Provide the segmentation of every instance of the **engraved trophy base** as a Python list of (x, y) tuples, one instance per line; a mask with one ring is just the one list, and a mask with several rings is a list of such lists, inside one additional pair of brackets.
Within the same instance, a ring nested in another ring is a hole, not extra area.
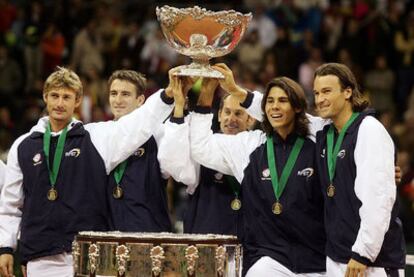
[(208, 64), (204, 64), (196, 62), (193, 62), (192, 64), (180, 66), (175, 73), (175, 75), (180, 76), (200, 77), (204, 78), (208, 78), (225, 79), (224, 75), (220, 72), (211, 68), (212, 67)]

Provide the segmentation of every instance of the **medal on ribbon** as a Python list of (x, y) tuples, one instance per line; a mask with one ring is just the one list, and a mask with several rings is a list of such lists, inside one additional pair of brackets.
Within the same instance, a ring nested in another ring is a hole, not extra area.
[(268, 164), (270, 172), (272, 185), (276, 200), (276, 201), (272, 206), (272, 211), (275, 215), (279, 215), (283, 212), (283, 207), (279, 200), (286, 186), (289, 176), (290, 176), (299, 154), (302, 148), (304, 143), (304, 139), (300, 137), (297, 138), (294, 145), (292, 150), (289, 155), (287, 162), (283, 168), (282, 173), (279, 180), (277, 173), (276, 165), (275, 154), (273, 143), (273, 137), (268, 135), (267, 140), (267, 152)]
[(240, 189), (240, 185), (237, 181), (235, 177), (231, 176), (225, 175), (225, 177), (227, 181), (231, 187), (233, 192), (235, 196), (236, 197), (232, 200), (230, 205), (232, 210), (237, 211), (241, 209), (242, 203), (240, 199), (239, 198)]
[(327, 155), (328, 171), (330, 184), (327, 188), (327, 196), (331, 198), (335, 197), (336, 189), (334, 185), (333, 181), (335, 174), (337, 158), (341, 146), (346, 132), (349, 127), (355, 120), (358, 117), (359, 113), (353, 113), (340, 132), (335, 145), (334, 144), (334, 130), (333, 123), (330, 127), (327, 133)]
[(125, 160), (116, 167), (114, 171), (114, 178), (116, 182), (116, 186), (113, 190), (113, 197), (116, 199), (121, 199), (123, 196), (123, 190), (120, 185), (122, 178), (126, 169), (127, 164), (127, 160)]
[(49, 173), (49, 178), (51, 186), (47, 193), (47, 199), (50, 201), (55, 201), (58, 197), (58, 193), (56, 189), (56, 182), (63, 154), (63, 151), (67, 133), (67, 125), (63, 130), (58, 139), (58, 140), (53, 160), (53, 164), (51, 169), (49, 162), (50, 160), (50, 154), (51, 132), (51, 127), (49, 122), (46, 128), (43, 139), (43, 147), (46, 159), (47, 168)]

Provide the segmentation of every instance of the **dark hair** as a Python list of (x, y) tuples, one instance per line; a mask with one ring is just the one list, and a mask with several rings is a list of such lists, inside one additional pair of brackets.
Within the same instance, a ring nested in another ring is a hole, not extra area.
[(306, 115), (306, 110), (307, 106), (304, 92), (302, 88), (298, 83), (291, 79), (287, 77), (279, 77), (270, 81), (267, 85), (262, 101), (261, 106), (263, 111), (265, 115), (262, 124), (262, 128), (267, 135), (271, 135), (274, 131), (272, 126), (269, 121), (265, 113), (265, 108), (268, 96), (270, 91), (273, 87), (277, 87), (283, 90), (287, 95), (290, 103), (293, 109), (298, 109), (301, 111), (295, 114), (294, 131), (296, 133), (301, 137), (305, 137), (309, 134), (309, 130), (308, 125), (309, 121)]
[(118, 70), (114, 72), (113, 72), (108, 81), (108, 91), (113, 81), (117, 79), (129, 82), (133, 84), (136, 88), (137, 97), (144, 94), (146, 87), (146, 79), (144, 75), (138, 72), (131, 70)]
[(333, 75), (338, 77), (340, 85), (342, 90), (349, 88), (353, 91), (350, 99), (353, 112), (360, 112), (364, 110), (369, 106), (370, 102), (368, 96), (363, 95), (356, 80), (355, 76), (352, 72), (346, 65), (338, 63), (327, 63), (318, 67), (315, 72), (314, 78), (321, 76)]

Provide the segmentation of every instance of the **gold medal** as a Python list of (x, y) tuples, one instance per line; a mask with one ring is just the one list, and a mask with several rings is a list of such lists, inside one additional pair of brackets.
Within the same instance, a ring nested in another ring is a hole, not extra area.
[(332, 185), (334, 184), (330, 184), (327, 189), (327, 193), (328, 197), (332, 197), (331, 198), (335, 195), (335, 186)]
[(240, 210), (242, 204), (240, 200), (237, 198), (233, 199), (231, 202), (231, 206), (232, 210), (236, 211)]
[(122, 198), (123, 194), (123, 191), (121, 187), (120, 186), (116, 186), (113, 190), (113, 196), (115, 199), (119, 199)]
[(47, 195), (47, 199), (50, 201), (55, 201), (57, 199), (58, 195), (57, 190), (53, 188), (51, 188), (50, 190), (49, 188)]
[(272, 206), (272, 212), (277, 215), (280, 215), (282, 212), (283, 207), (282, 206), (279, 202), (275, 202)]

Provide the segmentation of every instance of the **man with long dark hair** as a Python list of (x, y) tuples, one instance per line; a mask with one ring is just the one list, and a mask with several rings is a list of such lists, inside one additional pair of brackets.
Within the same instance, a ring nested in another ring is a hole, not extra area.
[(330, 63), (321, 66), (315, 71), (314, 90), (316, 108), (321, 117), (332, 120), (317, 136), (317, 160), (323, 194), (325, 199), (325, 221), (327, 236), (327, 276), (404, 276), (403, 269), (405, 265), (405, 245), (401, 223), (398, 217), (394, 168), (394, 144), (386, 130), (367, 108), (370, 103), (359, 90), (355, 77), (348, 67), (342, 64)]

